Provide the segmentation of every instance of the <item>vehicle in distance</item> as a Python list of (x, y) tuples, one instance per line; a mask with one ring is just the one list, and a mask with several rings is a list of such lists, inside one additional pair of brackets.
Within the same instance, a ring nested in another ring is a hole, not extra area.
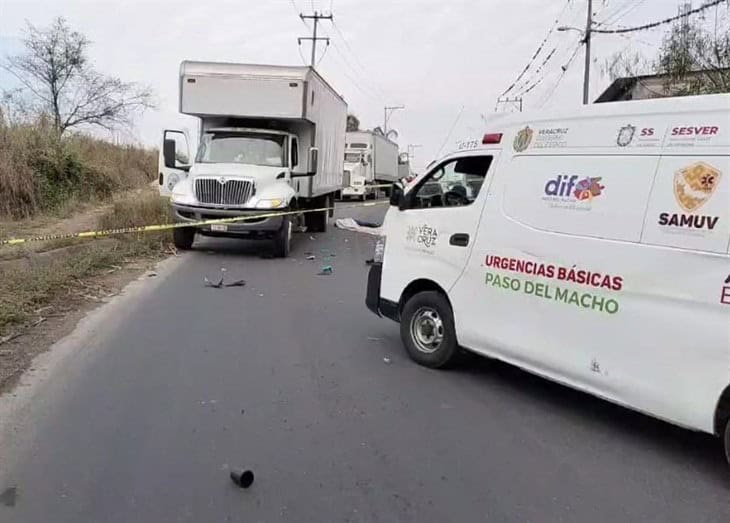
[(341, 193), (343, 198), (356, 198), (364, 200), (369, 197), (376, 197), (379, 190), (377, 186), (383, 184), (391, 184), (398, 179), (398, 170), (399, 164), (398, 145), (381, 135), (370, 131), (352, 131), (346, 133), (346, 143), (344, 160), (345, 180), (350, 180)]

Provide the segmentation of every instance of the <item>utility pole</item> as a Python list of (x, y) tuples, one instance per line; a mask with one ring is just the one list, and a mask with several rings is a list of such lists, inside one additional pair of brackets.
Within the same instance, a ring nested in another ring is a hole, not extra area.
[(327, 15), (320, 13), (315, 10), (313, 15), (305, 15), (300, 13), (299, 17), (303, 20), (310, 19), (314, 20), (313, 25), (313, 33), (312, 37), (299, 37), (298, 40), (300, 46), (302, 40), (312, 40), (310, 67), (315, 68), (316, 50), (317, 41), (320, 40), (326, 41), (328, 46), (331, 40), (327, 37), (317, 37), (317, 27), (319, 20), (325, 19), (330, 21), (334, 19), (331, 13)]
[(590, 77), (591, 55), (591, 42), (593, 30), (593, 23), (592, 0), (587, 0), (587, 18), (586, 27), (584, 31), (578, 28), (570, 26), (561, 26), (557, 28), (557, 31), (577, 31), (583, 34), (582, 42), (585, 44), (585, 59), (584, 74), (583, 97), (583, 104), (585, 105), (589, 104), (589, 91)]
[(495, 105), (495, 113), (498, 109), (500, 104), (511, 104), (517, 107), (520, 113), (522, 112), (523, 106), (523, 97), (508, 98), (510, 97), (499, 97)]
[(387, 124), (388, 126), (388, 120), (390, 115), (393, 111), (398, 110), (405, 109), (405, 105), (400, 105), (396, 106), (384, 106), (384, 117), (383, 134), (386, 135), (388, 131)]
[(584, 38), (585, 46), (585, 64), (584, 77), (583, 100), (583, 104), (586, 105), (589, 103), (589, 86), (590, 76), (591, 54), (591, 47), (592, 25), (593, 25), (592, 18), (592, 0), (587, 0), (588, 5), (587, 12), (587, 20)]

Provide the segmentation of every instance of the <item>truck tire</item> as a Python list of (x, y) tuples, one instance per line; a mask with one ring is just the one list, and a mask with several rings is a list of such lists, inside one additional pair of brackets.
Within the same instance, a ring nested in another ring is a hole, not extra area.
[(450, 304), (444, 295), (435, 291), (424, 291), (414, 295), (406, 302), (401, 313), (400, 330), (402, 341), (410, 357), (419, 364), (431, 368), (443, 368), (454, 362), (458, 354), (458, 346), (454, 324), (453, 314)]
[(282, 226), (276, 233), (272, 241), (273, 253), (274, 257), (287, 258), (290, 252), (292, 231), (292, 225), (290, 217), (289, 215), (283, 217)]
[[(329, 211), (321, 211), (319, 212), (309, 212), (305, 214), (305, 222), (309, 231), (314, 232), (323, 233), (327, 231)], [(331, 202), (330, 197), (326, 196), (318, 199), (314, 202), (314, 208), (331, 207)]]
[(729, 466), (730, 464), (730, 418), (725, 423), (723, 438), (723, 445), (725, 457)]
[(194, 242), (195, 234), (195, 229), (188, 227), (182, 227), (173, 229), (173, 242), (176, 248), (180, 250), (190, 250)]

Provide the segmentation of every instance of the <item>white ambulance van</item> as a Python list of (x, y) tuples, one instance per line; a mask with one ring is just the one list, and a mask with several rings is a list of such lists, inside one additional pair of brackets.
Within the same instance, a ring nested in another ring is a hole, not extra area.
[(441, 367), (452, 361), (460, 347), (514, 364), (534, 373), (681, 426), (722, 436), (730, 462), (730, 95), (705, 96), (591, 105), (570, 114), (520, 115), (520, 120), (503, 120), (476, 147), (448, 155), (404, 187), (396, 184), (368, 280), (366, 304), (375, 313), (400, 322), (401, 337), (410, 357), (424, 366)]

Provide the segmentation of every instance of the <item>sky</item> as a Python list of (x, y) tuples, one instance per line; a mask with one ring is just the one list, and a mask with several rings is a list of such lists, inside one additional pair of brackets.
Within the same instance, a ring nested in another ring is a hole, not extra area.
[[(311, 36), (311, 20), (305, 24), (297, 15), (315, 10), (333, 13), (334, 22), (320, 21), (318, 32), (332, 39), (329, 48), (320, 42), (317, 51), (317, 69), (348, 102), (349, 110), (360, 118), (363, 129), (383, 124), (383, 106), (404, 105), (405, 109), (393, 112), (388, 127), (398, 130), (401, 151), (415, 143), (413, 165), (419, 170), (436, 157), (455, 149), (458, 140), (480, 138), (494, 123), (496, 98), (515, 80), (553, 26), (585, 26), (588, 0), (116, 0), (0, 0), (0, 58), (23, 50), (21, 40), (26, 22), (42, 28), (56, 16), (61, 16), (93, 42), (89, 54), (98, 71), (153, 88), (158, 105), (137, 119), (135, 127), (121, 136), (124, 140), (157, 146), (164, 128), (196, 130), (194, 119), (177, 113), (179, 63), (185, 59), (232, 62), (300, 65), (311, 56), (308, 42), (297, 45), (298, 36)], [(561, 70), (579, 45), (580, 32), (552, 32), (533, 67), (523, 78), (525, 88), (539, 82), (523, 99), (524, 110), (576, 107), (581, 104), (584, 56), (581, 46), (563, 76)], [(590, 93), (593, 100), (611, 83), (604, 69), (605, 60), (615, 53), (639, 51), (653, 57), (666, 27), (632, 34), (632, 38), (597, 34), (593, 37)], [(595, 19), (606, 27), (638, 25), (675, 15), (682, 0), (593, 0)], [(7, 72), (0, 69), (0, 88), (14, 85)], [(538, 66), (553, 48), (556, 52), (541, 71)], [(516, 110), (506, 103), (498, 111)]]

